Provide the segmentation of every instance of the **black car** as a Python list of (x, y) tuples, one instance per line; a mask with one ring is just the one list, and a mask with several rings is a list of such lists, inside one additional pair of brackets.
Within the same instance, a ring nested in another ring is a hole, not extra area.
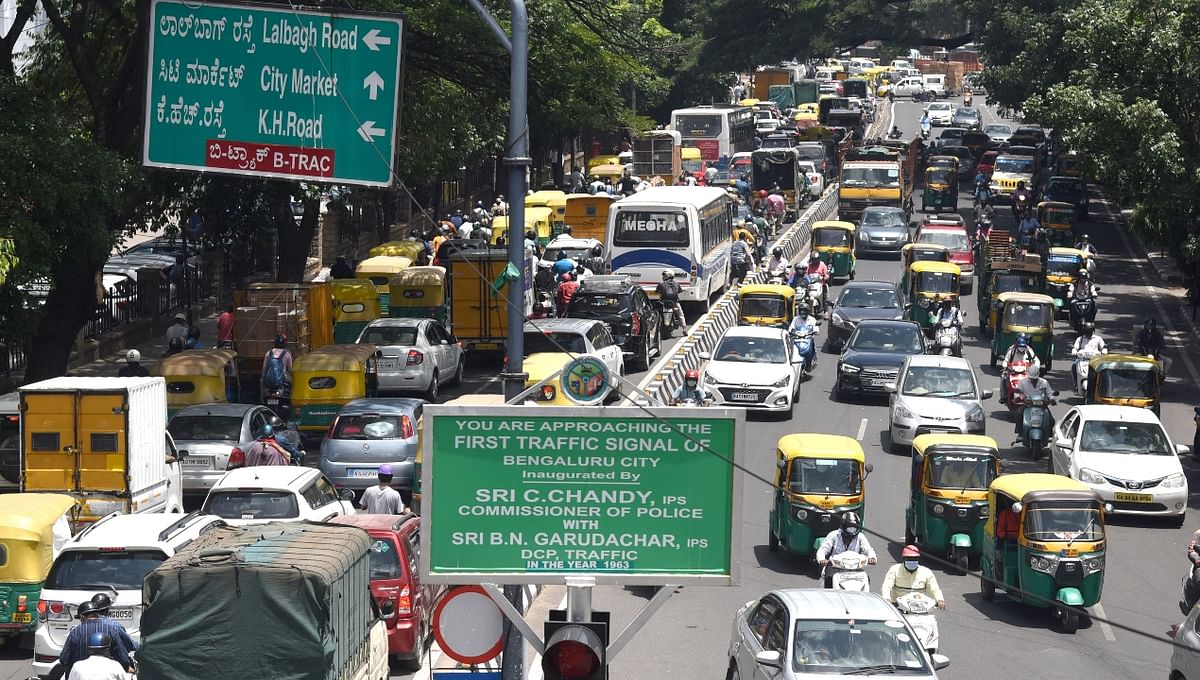
[(844, 286), (830, 312), (825, 347), (825, 351), (841, 350), (860, 323), (867, 320), (899, 320), (903, 318), (902, 304), (897, 286), (893, 283), (881, 281), (851, 281)]
[(644, 291), (626, 275), (599, 275), (586, 278), (571, 299), (565, 316), (569, 318), (594, 319), (606, 322), (615, 341), (621, 347), (624, 354), (631, 357), (632, 364), (641, 370), (648, 370), (651, 356), (660, 353), (661, 330), (661, 316)]
[(1086, 183), (1080, 178), (1067, 176), (1053, 176), (1048, 181), (1042, 193), (1042, 199), (1048, 201), (1059, 201), (1073, 204), (1076, 208), (1077, 219), (1086, 220), (1089, 213), (1089, 203), (1087, 187)]
[(961, 127), (948, 127), (943, 129), (938, 138), (938, 146), (949, 145), (958, 145), (968, 129)]
[(974, 178), (976, 160), (974, 154), (969, 147), (958, 145), (944, 145), (940, 144), (935, 154), (940, 155), (950, 155), (955, 156), (959, 159), (958, 174), (960, 181), (965, 180), (970, 180)]
[(896, 381), (901, 364), (907, 356), (925, 353), (927, 348), (925, 338), (919, 325), (915, 322), (899, 320), (867, 320), (858, 325), (839, 358), (834, 393), (834, 400), (842, 400), (851, 394), (886, 395), (886, 386)]

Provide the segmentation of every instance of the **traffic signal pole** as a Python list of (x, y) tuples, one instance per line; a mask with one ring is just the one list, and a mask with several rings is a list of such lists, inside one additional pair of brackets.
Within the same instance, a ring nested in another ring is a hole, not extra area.
[(567, 621), (572, 622), (590, 622), (592, 614), (592, 590), (596, 580), (590, 577), (566, 577), (567, 589)]

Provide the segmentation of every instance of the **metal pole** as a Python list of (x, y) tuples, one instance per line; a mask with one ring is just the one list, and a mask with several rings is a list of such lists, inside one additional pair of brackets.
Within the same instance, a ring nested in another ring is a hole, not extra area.
[(567, 621), (572, 622), (590, 622), (592, 614), (592, 587), (591, 583), (584, 585), (567, 582)]
[(181, 230), (182, 238), (182, 248), (183, 254), (182, 258), (183, 276), (183, 291), (181, 291), (189, 330), (194, 325), (191, 298), (192, 293), (189, 260), (188, 235), (193, 219), (199, 219), (198, 213), (195, 212), (185, 220)]

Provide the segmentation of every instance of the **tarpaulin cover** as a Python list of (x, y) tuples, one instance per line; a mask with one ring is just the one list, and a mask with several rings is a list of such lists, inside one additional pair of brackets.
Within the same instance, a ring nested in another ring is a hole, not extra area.
[(785, 110), (794, 108), (796, 104), (792, 86), (793, 85), (774, 85), (769, 87), (768, 91), (770, 100), (778, 105), (781, 110)]
[(143, 585), (142, 646), (138, 653), (139, 680), (265, 680), (332, 680), (338, 677), (367, 638), (375, 615), (370, 599), (368, 551), (372, 543), (364, 531), (354, 527), (304, 523), (269, 523), (261, 525), (217, 528), (207, 532), (146, 576)]

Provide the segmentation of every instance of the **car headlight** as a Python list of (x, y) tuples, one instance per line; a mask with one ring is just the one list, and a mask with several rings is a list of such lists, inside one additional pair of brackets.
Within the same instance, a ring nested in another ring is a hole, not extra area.
[(1160, 486), (1164, 488), (1180, 488), (1186, 486), (1186, 477), (1181, 473), (1176, 473), (1167, 477), (1161, 482)]
[(792, 515), (794, 519), (798, 521), (802, 521), (806, 519), (808, 515), (808, 510), (798, 507), (792, 507)]
[(705, 373), (703, 379), (704, 384), (711, 385), (718, 385), (719, 381), (709, 374)]
[(831, 319), (833, 324), (839, 326), (849, 326), (849, 323), (841, 316), (835, 312), (832, 314)]
[(779, 380), (771, 384), (771, 387), (783, 387), (789, 384), (791, 378), (790, 374), (785, 375)]
[(983, 422), (985, 418), (985, 415), (982, 407), (977, 405), (966, 415), (966, 421), (974, 423), (977, 422)]
[(1107, 480), (1102, 475), (1095, 471), (1088, 468), (1081, 468), (1079, 472), (1079, 480), (1086, 484), (1106, 484)]
[(1055, 570), (1059, 559), (1055, 556), (1029, 555), (1029, 567), (1035, 571), (1047, 574), (1052, 574)]
[(865, 243), (870, 240), (869, 234), (865, 231), (860, 231), (858, 236), (859, 240)]
[(1085, 557), (1082, 561), (1082, 565), (1085, 576), (1095, 573), (1104, 569), (1105, 559), (1103, 555), (1093, 555), (1095, 556)]
[(894, 409), (894, 418), (901, 419), (910, 419), (914, 418), (914, 414), (908, 409), (897, 402)]
[(842, 373), (851, 374), (856, 374), (860, 372), (861, 368), (856, 366), (844, 363), (840, 365), (839, 369)]

